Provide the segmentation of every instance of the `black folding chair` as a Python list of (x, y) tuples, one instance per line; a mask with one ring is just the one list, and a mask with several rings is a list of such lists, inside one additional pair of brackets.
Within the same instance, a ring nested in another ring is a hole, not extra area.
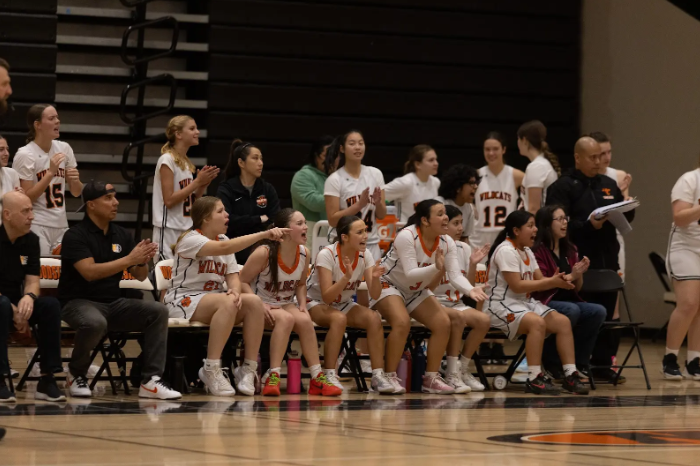
[[(584, 274), (584, 279), (583, 286), (581, 291), (589, 293), (621, 292), (629, 320), (629, 322), (625, 322), (607, 321), (602, 324), (601, 329), (616, 330), (631, 329), (634, 336), (634, 342), (626, 356), (622, 364), (610, 366), (591, 366), (591, 375), (590, 380), (591, 388), (595, 390), (595, 385), (592, 374), (594, 369), (611, 367), (618, 370), (617, 376), (613, 378), (612, 383), (617, 386), (619, 378), (624, 368), (635, 368), (643, 370), (644, 375), (647, 387), (650, 391), (651, 388), (647, 372), (640, 345), (640, 327), (644, 322), (635, 322), (632, 316), (629, 304), (626, 294), (624, 283), (618, 273), (612, 270), (590, 270)], [(627, 363), (636, 348), (639, 357), (640, 365), (628, 365)]]
[[(656, 273), (664, 289), (664, 303), (673, 305), (675, 307), (676, 303), (675, 294), (671, 287), (671, 281), (668, 275), (664, 258), (656, 252), (649, 253), (649, 258)], [(669, 323), (668, 319), (665, 324), (656, 332), (652, 339), (652, 342), (656, 342), (667, 329)]]

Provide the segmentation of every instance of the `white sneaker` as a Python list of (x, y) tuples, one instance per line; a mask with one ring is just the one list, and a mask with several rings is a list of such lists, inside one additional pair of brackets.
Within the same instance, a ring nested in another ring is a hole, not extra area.
[(361, 359), (360, 362), (360, 367), (362, 372), (365, 373), (372, 373), (371, 361), (367, 359)]
[(327, 382), (337, 387), (342, 391), (344, 391), (344, 387), (341, 382), (334, 370), (332, 372), (330, 371), (327, 373), (324, 372)]
[(68, 388), (69, 392), (72, 397), (84, 397), (88, 398), (92, 396), (92, 393), (89, 387), (88, 381), (86, 377), (82, 376), (78, 376), (74, 377), (71, 373), (67, 373), (66, 384), (66, 388)]
[(234, 380), (239, 392), (247, 396), (253, 396), (255, 395), (258, 382), (258, 374), (254, 369), (244, 363), (243, 365), (239, 366), (234, 369)]
[(144, 384), (142, 383), (139, 390), (139, 398), (145, 398), (169, 400), (180, 399), (181, 395), (180, 393), (167, 386), (161, 378), (157, 376), (152, 376), (151, 380)]
[(484, 391), (485, 387), (477, 378), (473, 376), (473, 374), (468, 371), (461, 372), (461, 377), (464, 384), (470, 387), (471, 391), (478, 392)]
[(395, 385), (392, 382), (387, 376), (385, 372), (383, 371), (373, 375), (371, 381), (371, 389), (379, 393), (390, 394), (395, 393), (396, 389)]
[(402, 380), (397, 376), (399, 375), (392, 375), (386, 374), (386, 376), (394, 386), (394, 390), (393, 394), (404, 394), (406, 393), (406, 389), (401, 385)]
[(221, 368), (220, 362), (211, 364), (210, 368), (206, 369), (206, 364), (199, 370), (198, 375), (200, 379), (205, 385), (208, 392), (215, 396), (233, 396), (236, 392), (228, 379), (224, 374)]
[(454, 389), (454, 394), (463, 394), (471, 392), (471, 388), (463, 382), (461, 375), (457, 371), (449, 374), (445, 377), (445, 381), (450, 387)]

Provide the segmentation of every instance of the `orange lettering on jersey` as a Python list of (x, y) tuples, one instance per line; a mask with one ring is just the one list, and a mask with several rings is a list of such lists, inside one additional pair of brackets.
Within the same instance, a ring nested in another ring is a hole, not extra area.
[(417, 291), (420, 287), (422, 285), (422, 281), (417, 283), (413, 286), (411, 286), (408, 288), (412, 291)]
[(56, 280), (60, 279), (61, 271), (61, 266), (40, 266), (40, 279)]
[(191, 184), (192, 183), (192, 179), (187, 178), (187, 179), (180, 180), (179, 183), (180, 189), (182, 189)]
[(522, 273), (521, 274), (521, 279), (524, 280), (533, 280), (533, 275), (531, 271), (526, 271)]
[[(56, 178), (65, 178), (65, 169), (61, 168), (59, 168), (57, 174), (53, 177)], [(39, 181), (50, 171), (47, 169), (36, 174), (37, 178), (37, 181)]]
[(475, 282), (477, 284), (484, 284), (488, 281), (487, 271), (480, 270), (482, 271), (476, 271)]
[(346, 204), (349, 206), (347, 207), (354, 205), (359, 199), (359, 197), (357, 196), (352, 196), (346, 199)]
[(168, 266), (161, 266), (160, 269), (163, 276), (166, 280), (171, 280), (172, 278), (172, 267)]
[(504, 200), (507, 202), (511, 202), (511, 194), (506, 192), (498, 191), (489, 191), (480, 193), (480, 201), (491, 200)]
[(211, 260), (199, 261), (199, 269), (198, 273), (211, 273), (223, 276), (227, 273), (227, 264)]
[(123, 271), (122, 280), (135, 280), (135, 277), (130, 273), (126, 270)]
[[(448, 274), (445, 274), (442, 278), (439, 284), (440, 285), (445, 285), (450, 283), (450, 281), (448, 277)], [(466, 272), (463, 270), (461, 270), (461, 274), (466, 275)]]

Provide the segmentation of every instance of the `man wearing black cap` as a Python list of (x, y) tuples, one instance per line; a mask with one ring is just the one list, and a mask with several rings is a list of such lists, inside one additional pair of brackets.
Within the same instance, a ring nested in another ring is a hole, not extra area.
[(136, 245), (132, 236), (123, 228), (110, 222), (116, 218), (118, 203), (113, 185), (92, 181), (84, 186), (82, 194), (84, 204), (78, 211), (86, 211), (83, 221), (70, 228), (64, 236), (62, 250), (62, 271), (58, 288), (59, 299), (63, 307), (63, 319), (76, 331), (75, 346), (69, 366), (68, 385), (71, 396), (88, 397), (92, 396), (86, 377), (92, 351), (108, 331), (139, 331), (144, 333), (144, 363), (139, 396), (144, 398), (173, 399), (180, 398), (180, 393), (168, 387), (161, 379), (165, 364), (168, 320), (168, 310), (163, 304), (156, 302), (122, 298), (118, 287), (125, 269), (138, 280), (145, 280), (149, 271), (147, 265), (158, 252), (158, 245), (145, 239)]

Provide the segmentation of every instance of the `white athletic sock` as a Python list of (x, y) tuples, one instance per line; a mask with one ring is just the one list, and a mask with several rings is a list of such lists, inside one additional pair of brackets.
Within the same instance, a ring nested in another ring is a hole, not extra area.
[(700, 358), (700, 351), (692, 351), (688, 350), (687, 353), (687, 361), (688, 363), (692, 361), (697, 358)]
[(564, 364), (563, 367), (564, 372), (567, 377), (571, 375), (576, 372), (577, 372), (577, 369), (575, 364)]
[(446, 371), (448, 375), (449, 374), (455, 373), (459, 371), (459, 361), (458, 357), (454, 356), (447, 356), (447, 367)]
[(379, 376), (384, 372), (383, 368), (372, 369), (372, 376)]
[(221, 360), (205, 359), (204, 362), (204, 366), (205, 370), (212, 370), (215, 366), (219, 366), (219, 368), (221, 364)]
[(395, 372), (388, 372), (385, 374), (389, 377), (397, 377), (397, 373)]
[(310, 366), (309, 369), (311, 376), (312, 379), (315, 379), (322, 371), (321, 365), (319, 364), (315, 364), (317, 365)]
[(466, 357), (462, 354), (459, 359), (460, 359), (461, 369), (462, 372), (468, 372), (469, 370), (469, 365), (471, 361), (471, 359)]
[(425, 372), (425, 376), (431, 378), (436, 376), (437, 374), (437, 372)]
[(336, 373), (335, 369), (323, 369), (323, 373), (328, 376), (333, 375), (333, 377)]
[(673, 350), (667, 347), (666, 346), (665, 353), (666, 354), (673, 354), (677, 356), (678, 356), (679, 350), (680, 349)]
[(271, 368), (268, 370), (268, 374), (275, 372), (278, 374), (282, 373), (281, 372), (281, 367), (273, 367), (275, 368)]
[(244, 365), (249, 366), (253, 371), (257, 371), (258, 365), (257, 361), (248, 359), (245, 359), (244, 361)]
[(529, 365), (528, 368), (528, 378), (531, 382), (532, 381), (542, 372), (541, 370), (541, 366), (539, 365), (535, 366), (533, 365)]

